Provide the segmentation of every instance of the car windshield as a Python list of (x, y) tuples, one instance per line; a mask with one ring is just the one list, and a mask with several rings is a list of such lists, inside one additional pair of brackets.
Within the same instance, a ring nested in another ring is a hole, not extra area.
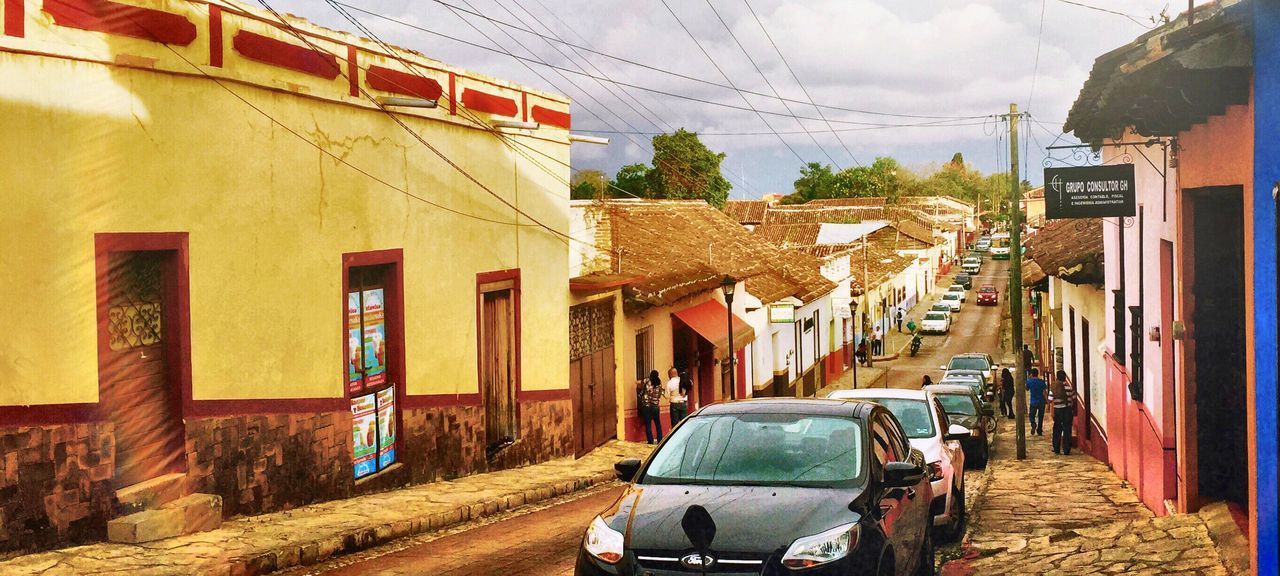
[(749, 413), (700, 416), (685, 421), (653, 457), (640, 483), (661, 484), (751, 485), (795, 485), (825, 487), (848, 485), (863, 475), (862, 427), (858, 421), (843, 417), (800, 414), (770, 414)]
[(924, 319), (927, 321), (945, 321), (947, 318), (946, 314), (939, 312), (930, 312), (926, 314)]
[(884, 406), (897, 418), (909, 439), (928, 438), (934, 436), (935, 432), (933, 421), (929, 414), (929, 408), (924, 400), (900, 398), (860, 398), (868, 401), (875, 402)]
[(952, 359), (947, 367), (947, 371), (958, 370), (965, 370), (986, 371), (990, 369), (990, 365), (985, 358), (977, 357), (961, 357)]
[(967, 395), (953, 394), (937, 394), (936, 396), (939, 400), (947, 414), (954, 414), (970, 416), (976, 416), (978, 413), (978, 408), (971, 397)]
[(980, 292), (985, 293), (992, 293), (996, 292), (995, 288), (990, 286), (985, 286), (980, 289)]

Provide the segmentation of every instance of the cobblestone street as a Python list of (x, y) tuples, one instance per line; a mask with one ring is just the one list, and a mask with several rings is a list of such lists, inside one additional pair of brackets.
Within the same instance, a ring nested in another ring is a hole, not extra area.
[(1211, 512), (1157, 517), (1141, 504), (1133, 490), (1112, 473), (1106, 465), (1080, 452), (1067, 456), (1052, 454), (1048, 436), (1028, 436), (1027, 460), (1015, 459), (1014, 422), (1007, 419), (1001, 421), (1000, 433), (985, 488), (971, 505), (972, 515), (960, 558), (944, 563), (941, 573), (945, 576), (965, 576), (977, 574), (1044, 574), (1048, 575), (1125, 574), (1216, 575), (1247, 574), (1247, 542), (1232, 523)]

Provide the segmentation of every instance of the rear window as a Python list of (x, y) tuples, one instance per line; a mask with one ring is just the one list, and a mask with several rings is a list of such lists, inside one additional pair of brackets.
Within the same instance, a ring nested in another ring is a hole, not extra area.
[(925, 320), (929, 320), (944, 321), (947, 319), (947, 315), (945, 313), (937, 312), (930, 312), (925, 315)]
[(960, 300), (961, 296), (959, 292), (948, 292), (943, 295), (943, 300)]
[(971, 416), (976, 416), (978, 413), (978, 407), (971, 396), (955, 394), (937, 394), (936, 396), (939, 400), (947, 414), (957, 414)]
[(990, 370), (990, 365), (985, 358), (977, 357), (963, 357), (952, 359), (947, 367), (947, 371), (956, 370), (967, 370), (986, 371)]
[(653, 457), (640, 483), (652, 484), (761, 485), (799, 485), (819, 487), (846, 486), (862, 477), (862, 426), (858, 421), (847, 418), (798, 414), (729, 414), (695, 417), (684, 422)]
[(929, 408), (925, 401), (913, 399), (895, 398), (861, 398), (865, 400), (878, 403), (886, 407), (898, 420), (902, 426), (908, 438), (913, 439), (934, 437), (935, 431), (933, 420), (929, 415)]

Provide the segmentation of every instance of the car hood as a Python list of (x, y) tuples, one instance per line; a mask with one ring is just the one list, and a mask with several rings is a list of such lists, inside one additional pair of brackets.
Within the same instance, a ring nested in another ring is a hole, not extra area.
[(817, 534), (837, 526), (859, 521), (860, 515), (850, 510), (849, 504), (862, 494), (862, 488), (845, 489), (778, 487), (659, 485), (631, 485), (614, 506), (603, 515), (614, 530), (624, 531), (630, 525), (626, 543), (627, 549), (680, 551), (690, 549), (691, 545), (680, 524), (688, 506), (696, 504), (706, 507), (717, 527), (712, 549), (724, 552), (763, 553), (784, 552), (796, 538)]

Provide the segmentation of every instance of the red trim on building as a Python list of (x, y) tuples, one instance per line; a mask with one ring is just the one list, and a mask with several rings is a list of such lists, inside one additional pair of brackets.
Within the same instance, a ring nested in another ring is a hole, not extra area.
[(520, 391), (517, 392), (517, 401), (522, 402), (535, 402), (565, 400), (570, 400), (570, 391), (567, 389)]
[(527, 122), (529, 120), (528, 101), (528, 96), (527, 92), (521, 91), (521, 103), (520, 108), (522, 116), (522, 120)]
[(532, 109), (532, 118), (537, 122), (563, 128), (567, 130), (571, 128), (571, 117), (570, 113), (549, 109), (535, 104)]
[(53, 404), (18, 406), (0, 406), (0, 428), (80, 423), (102, 420), (98, 403), (68, 403), (64, 404)]
[(184, 413), (185, 417), (237, 416), (242, 415), (308, 413), (349, 412), (350, 406), (347, 399), (341, 397), (331, 398), (250, 399), (212, 400), (200, 400), (192, 402)]
[(496, 95), (470, 88), (465, 88), (461, 100), (462, 104), (468, 108), (478, 111), (503, 116), (514, 117), (519, 111), (518, 106), (514, 99)]
[(246, 58), (268, 64), (290, 69), (330, 80), (337, 78), (341, 71), (335, 55), (288, 43), (267, 36), (240, 29), (233, 38), (233, 48)]
[(19, 37), (25, 37), (25, 17), (24, 2), (21, 0), (6, 0), (3, 2), (4, 8), (4, 34), (8, 36)]
[(470, 394), (440, 394), (418, 395), (406, 395), (403, 401), (404, 409), (435, 408), (453, 406), (479, 406), (483, 404), (479, 392)]
[(347, 45), (347, 76), (349, 87), (349, 96), (356, 97), (360, 95), (359, 82), (358, 51), (354, 45)]
[(443, 93), (443, 89), (437, 80), (376, 65), (370, 65), (366, 71), (366, 82), (370, 87), (378, 90), (433, 100), (438, 100)]
[(453, 72), (449, 72), (449, 86), (448, 90), (449, 104), (449, 115), (456, 115), (457, 98), (456, 93), (456, 74)]
[(218, 67), (223, 67), (223, 45), (222, 8), (217, 5), (209, 4), (209, 62), (211, 66)]
[[(169, 44), (188, 45), (197, 37), (196, 26), (184, 16), (154, 9), (135, 6), (104, 0), (43, 0), (43, 10), (51, 16), (57, 25), (86, 30), (133, 37)], [(6, 0), (6, 6), (13, 4), (15, 0)]]

